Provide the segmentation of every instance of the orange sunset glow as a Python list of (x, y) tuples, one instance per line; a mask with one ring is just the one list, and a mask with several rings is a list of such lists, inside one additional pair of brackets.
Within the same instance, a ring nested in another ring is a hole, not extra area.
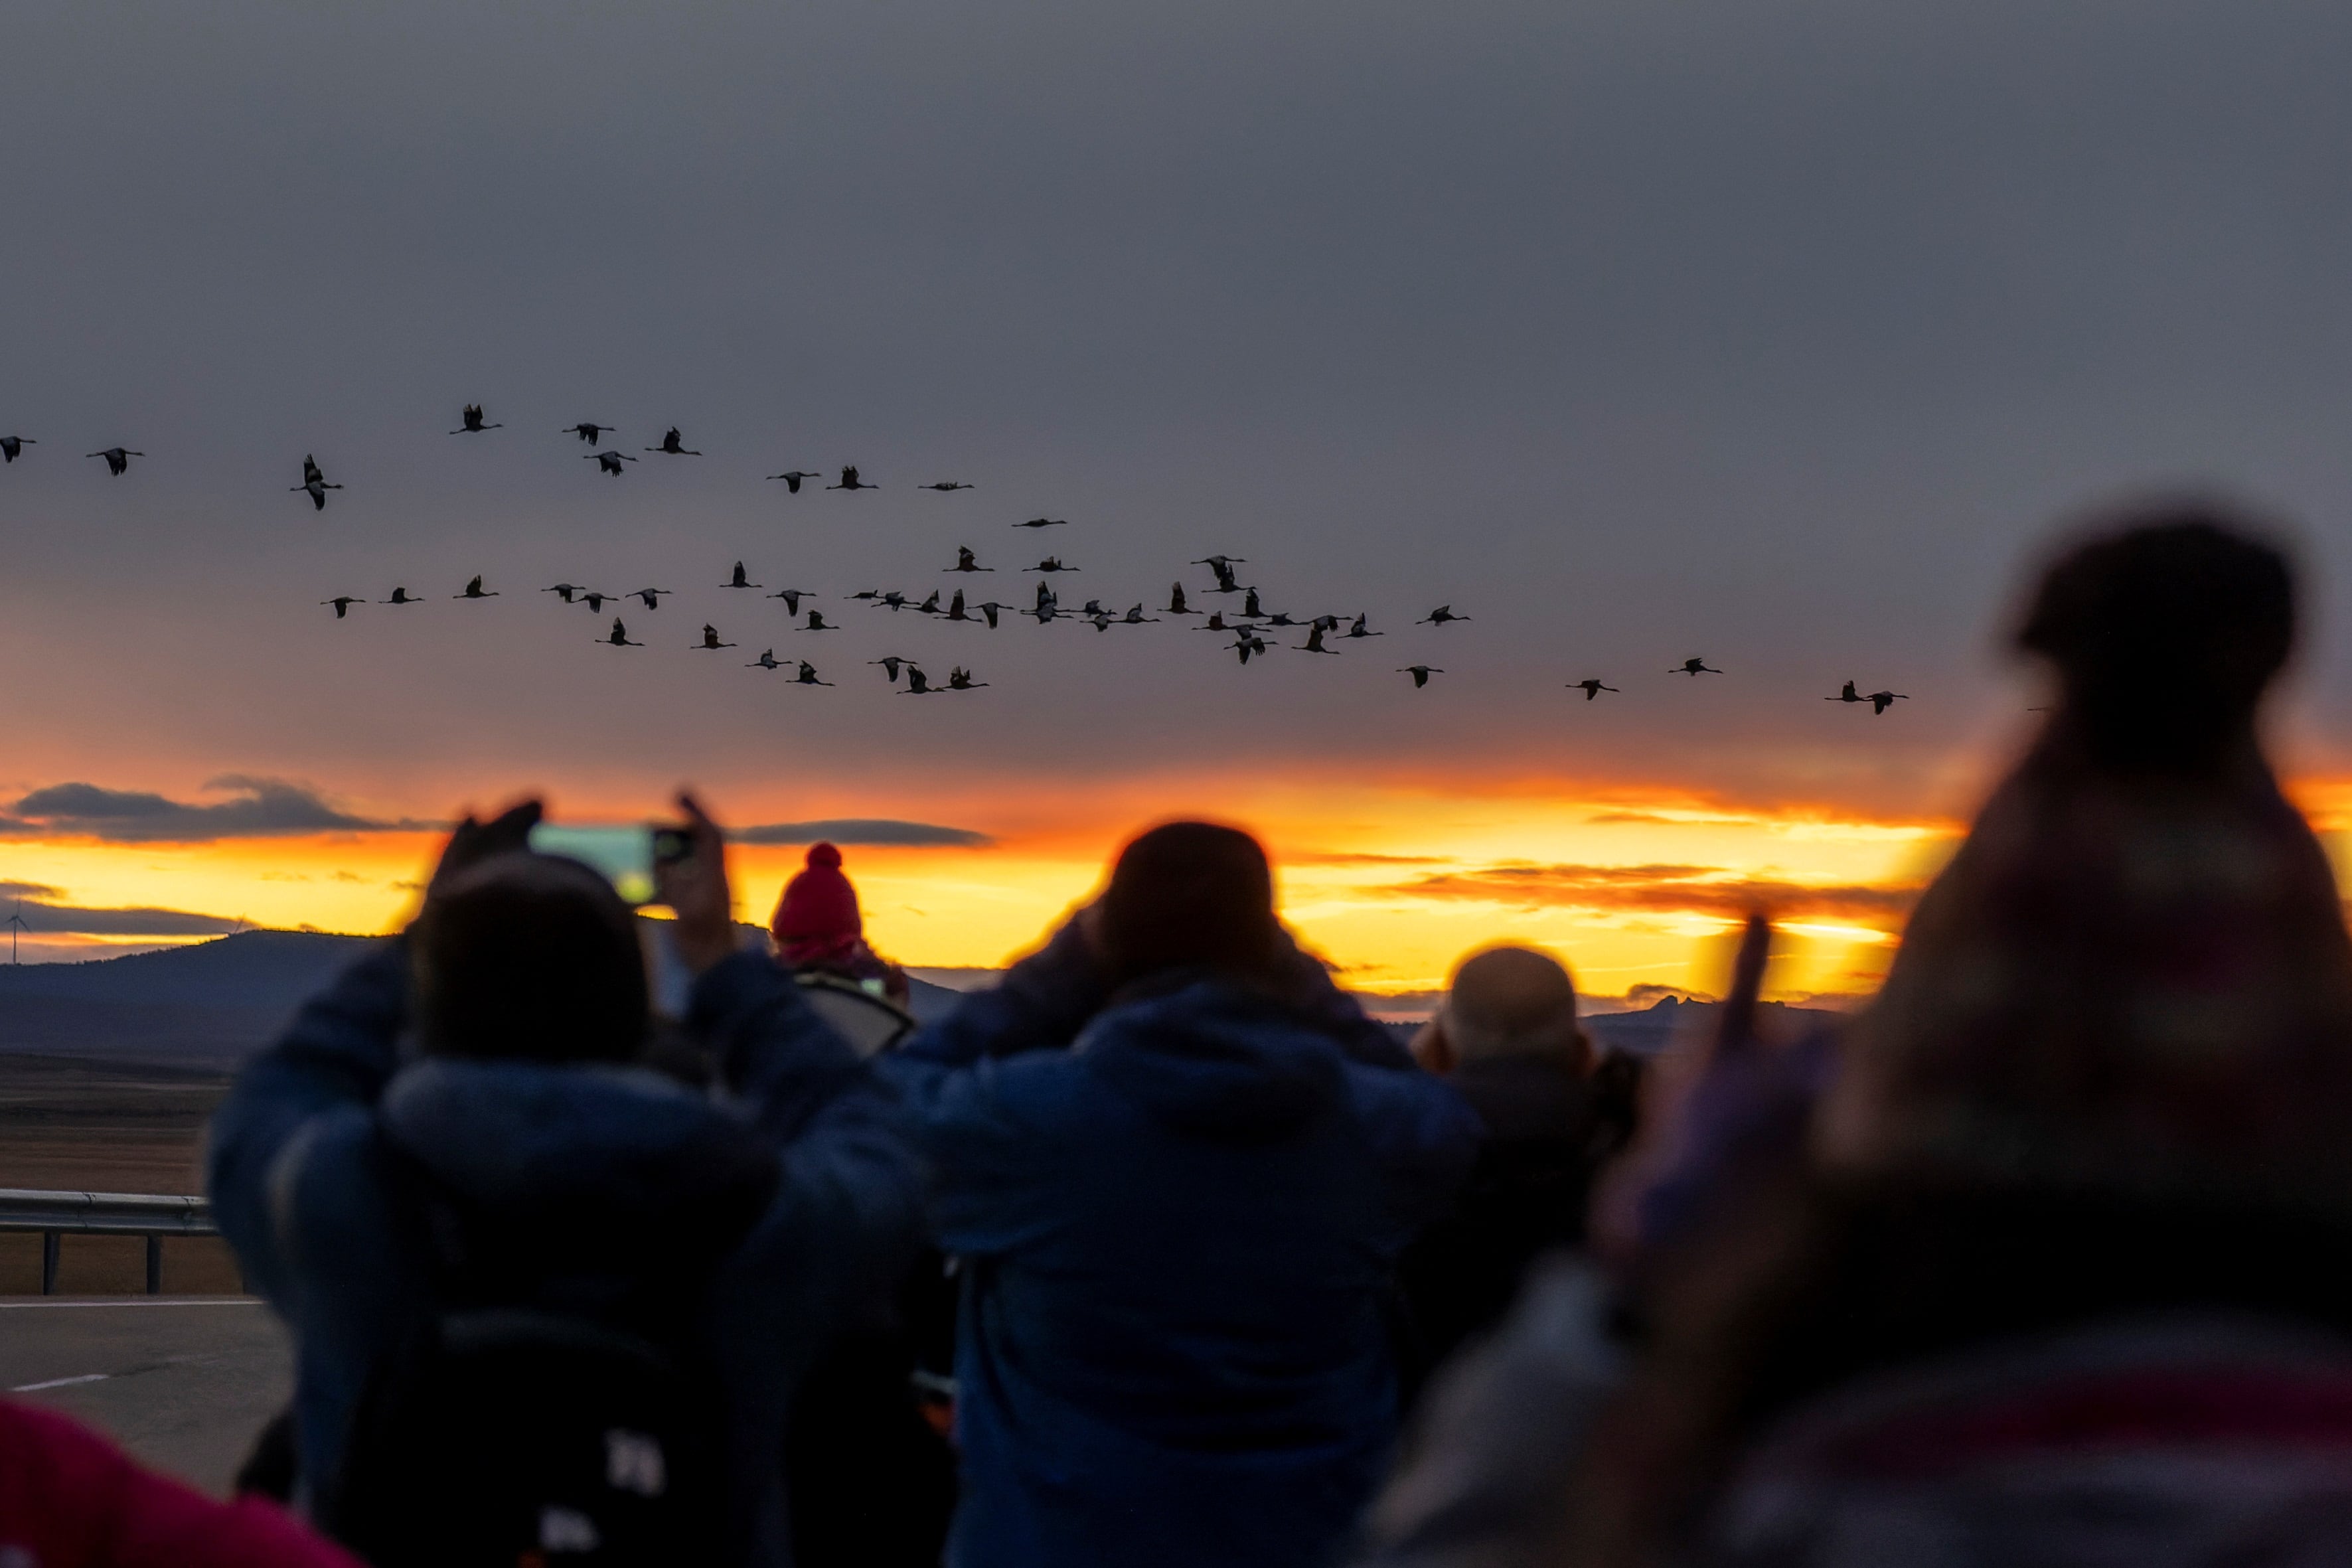
[[(1960, 825), (1951, 820), (1890, 821), (1813, 809), (1799, 813), (1710, 806), (1663, 791), (1647, 799), (1549, 797), (1520, 790), (1488, 796), (1405, 788), (1298, 791), (1276, 785), (1191, 795), (1263, 834), (1278, 857), (1286, 918), (1360, 989), (1379, 994), (1433, 990), (1462, 952), (1500, 937), (1544, 943), (1570, 957), (1588, 992), (1617, 997), (1640, 984), (1706, 990), (1715, 956), (1706, 940), (1759, 904), (1780, 914), (1790, 940), (1775, 984), (1783, 996), (1864, 992), (1879, 978), (1910, 898)], [(7, 850), (12, 879), (54, 889), (50, 900), (95, 907), (159, 904), (274, 926), (374, 933), (404, 920), (438, 837), (409, 831), (311, 835), (194, 845), (19, 842)], [(1016, 807), (992, 813), (975, 802), (957, 820), (1011, 822), (984, 847), (856, 847), (847, 852), (877, 945), (910, 964), (994, 968), (1024, 950), (1092, 888), (1122, 835), (1150, 816), (1150, 797), (1187, 794), (1163, 789), (1111, 790), (1057, 824)], [(734, 850), (740, 914), (758, 921), (803, 853), (793, 846), (740, 846)], [(95, 951), (154, 943), (128, 936), (79, 939)], [(598, 816), (556, 797), (560, 816)]]

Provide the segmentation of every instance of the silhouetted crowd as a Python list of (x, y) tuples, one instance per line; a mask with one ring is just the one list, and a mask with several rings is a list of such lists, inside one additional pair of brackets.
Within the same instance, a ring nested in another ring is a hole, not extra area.
[(1758, 911), (1720, 1005), (1653, 1067), (1595, 1048), (1564, 966), (1522, 946), (1475, 952), (1410, 1047), (1364, 1012), (1279, 922), (1267, 856), (1234, 827), (1175, 821), (1128, 843), (1097, 896), (993, 984), (919, 1027), (901, 972), (871, 951), (839, 851), (816, 846), (757, 944), (736, 927), (722, 832), (690, 796), (684, 851), (658, 862), (659, 952), (602, 873), (527, 847), (537, 804), (455, 831), (411, 927), (359, 961), (242, 1073), (214, 1124), (208, 1178), (222, 1231), (295, 1342), (294, 1405), (257, 1442), (233, 1504), (201, 1500), (54, 1416), (0, 1402), (0, 1563), (719, 1564), (1360, 1568), (1858, 1568), (2000, 1564), (2263, 1568), (2352, 1563), (2352, 945), (2327, 857), (2264, 760), (2258, 710), (2295, 641), (2292, 568), (2253, 522), (2184, 503), (2099, 520), (2047, 565), (2014, 637), (2055, 679), (2047, 720), (1917, 907), (1883, 991), (1838, 1026), (1778, 1038), (1760, 1010), (1772, 931)]

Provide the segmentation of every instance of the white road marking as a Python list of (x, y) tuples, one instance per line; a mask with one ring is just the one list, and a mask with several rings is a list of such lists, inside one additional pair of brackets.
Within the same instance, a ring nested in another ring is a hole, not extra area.
[(91, 1373), (66, 1377), (16, 1386), (7, 1391), (13, 1394), (30, 1393), (108, 1380), (110, 1374), (101, 1373)]

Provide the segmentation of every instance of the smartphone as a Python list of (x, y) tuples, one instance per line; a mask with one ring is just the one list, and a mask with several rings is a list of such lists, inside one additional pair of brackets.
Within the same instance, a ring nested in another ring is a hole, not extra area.
[(692, 845), (690, 832), (683, 826), (666, 825), (635, 827), (558, 826), (543, 822), (531, 827), (527, 843), (532, 852), (568, 858), (585, 863), (606, 877), (619, 896), (631, 906), (646, 905), (656, 898), (655, 868), (676, 863), (690, 856)]

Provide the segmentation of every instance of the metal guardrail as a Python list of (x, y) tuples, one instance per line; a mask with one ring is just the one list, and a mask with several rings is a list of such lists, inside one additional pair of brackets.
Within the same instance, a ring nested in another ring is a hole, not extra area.
[(68, 1233), (138, 1235), (145, 1237), (146, 1290), (149, 1295), (161, 1294), (163, 1238), (217, 1235), (208, 1200), (198, 1196), (50, 1191), (0, 1188), (0, 1231), (37, 1232), (42, 1236), (42, 1295), (55, 1295), (63, 1237)]

